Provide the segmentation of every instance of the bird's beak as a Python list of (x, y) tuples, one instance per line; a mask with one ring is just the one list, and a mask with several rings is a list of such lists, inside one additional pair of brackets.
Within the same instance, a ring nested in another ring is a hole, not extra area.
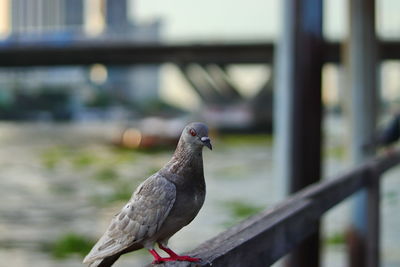
[(202, 137), (201, 140), (203, 142), (204, 146), (208, 147), (211, 151), (212, 149), (212, 147), (211, 142), (209, 137)]

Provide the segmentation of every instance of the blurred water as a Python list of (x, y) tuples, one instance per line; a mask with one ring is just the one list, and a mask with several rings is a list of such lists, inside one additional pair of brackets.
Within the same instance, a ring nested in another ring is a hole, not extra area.
[[(0, 127), (0, 140), (2, 147), (0, 154), (1, 171), (0, 176), (0, 258), (8, 259), (1, 266), (80, 266), (81, 256), (75, 256), (60, 260), (53, 257), (51, 247), (61, 238), (72, 233), (91, 238), (99, 237), (113, 216), (124, 203), (120, 198), (127, 200), (130, 194), (140, 182), (162, 166), (172, 154), (172, 150), (149, 153), (131, 152), (117, 149), (110, 144), (111, 137), (120, 129), (119, 125), (89, 124), (24, 124), (2, 123)], [(271, 195), (265, 195), (265, 188), (272, 188), (271, 180), (266, 178), (272, 159), (266, 140), (251, 145), (241, 142), (229, 146), (229, 141), (220, 146), (218, 141), (214, 142), (214, 151), (205, 151), (204, 155), (208, 192), (206, 203), (196, 220), (171, 240), (171, 246), (179, 251), (183, 251), (193, 248), (238, 220), (231, 216), (232, 205), (242, 200), (255, 206), (264, 206), (271, 201)], [(152, 260), (146, 253), (137, 252), (122, 258), (116, 266), (138, 266)], [(120, 188), (127, 189), (121, 192)]]
[[(172, 150), (147, 153), (135, 152), (117, 149), (110, 144), (112, 137), (121, 129), (120, 125), (99, 123), (72, 124), (0, 123), (0, 142), (2, 146), (0, 154), (0, 256), (0, 267), (50, 266), (63, 267), (81, 266), (82, 256), (77, 254), (61, 259), (56, 257), (55, 247), (66, 236), (77, 235), (89, 240), (100, 236), (107, 226), (112, 215), (116, 213), (138, 184), (163, 165), (172, 154)], [(196, 219), (171, 239), (171, 246), (180, 252), (190, 250), (239, 220), (248, 213), (270, 206), (274, 203), (272, 160), (272, 147), (266, 136), (253, 139), (246, 137), (227, 138), (218, 138), (214, 140), (214, 151), (204, 151), (205, 169), (208, 190), (205, 205)], [(400, 240), (398, 228), (400, 218), (398, 214), (399, 189), (398, 169), (390, 173), (383, 186), (383, 258), (387, 267), (400, 266), (400, 257), (398, 251)], [(325, 215), (324, 229), (327, 237), (340, 233), (348, 222), (349, 206), (347, 202)], [(344, 245), (327, 245), (324, 266), (345, 266)], [(122, 257), (115, 266), (140, 266), (151, 261), (151, 257), (143, 250)], [(346, 168), (346, 159), (331, 153), (325, 167), (326, 177)], [(336, 140), (328, 144), (333, 149), (341, 142)], [(332, 121), (333, 129), (338, 122)]]

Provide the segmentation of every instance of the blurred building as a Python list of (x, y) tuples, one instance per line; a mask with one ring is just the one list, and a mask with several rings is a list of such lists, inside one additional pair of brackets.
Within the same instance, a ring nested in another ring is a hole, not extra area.
[[(24, 44), (35, 45), (74, 45), (85, 41), (108, 42), (158, 42), (160, 35), (160, 21), (155, 21), (146, 25), (138, 25), (129, 15), (128, 11), (133, 1), (125, 0), (1, 0), (0, 5), (0, 46), (11, 46)], [(53, 90), (68, 91), (75, 103), (94, 95), (97, 91), (107, 95), (117, 102), (121, 100), (129, 104), (151, 102), (158, 98), (159, 78), (159, 66), (135, 66), (129, 67), (101, 66), (97, 64), (90, 67), (77, 66), (75, 67), (37, 68), (6, 70), (1, 71), (0, 89), (10, 89), (12, 94), (16, 91), (22, 91), (26, 93), (37, 92), (45, 88)], [(68, 105), (78, 109), (79, 105)]]

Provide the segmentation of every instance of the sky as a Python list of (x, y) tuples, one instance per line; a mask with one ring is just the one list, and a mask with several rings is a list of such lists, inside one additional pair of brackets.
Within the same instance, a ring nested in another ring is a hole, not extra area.
[(259, 40), (272, 39), (276, 35), (278, 27), (279, 11), (279, 1), (273, 0), (217, 0), (219, 1), (207, 0), (198, 1), (190, 0), (133, 0), (130, 8), (131, 16), (135, 18), (138, 22), (144, 22), (153, 20), (162, 17), (164, 22), (163, 35), (166, 41), (211, 40), (215, 41), (238, 40)]
[[(198, 1), (190, 0), (131, 0), (130, 11), (131, 15), (137, 22), (144, 23), (159, 18), (163, 18), (163, 29), (162, 34), (165, 41), (242, 41), (273, 40), (278, 37), (281, 23), (281, 13), (284, 0), (217, 0), (219, 1), (207, 0)], [(346, 15), (346, 0), (324, 0), (324, 13), (326, 14), (324, 24), (324, 28), (328, 38), (335, 39), (342, 37), (345, 33)], [(381, 0), (387, 2), (392, 0)]]
[[(164, 40), (173, 42), (198, 41), (243, 41), (272, 40), (278, 38), (281, 19), (281, 10), (285, 0), (204, 0), (200, 1), (190, 0), (132, 0), (129, 10), (131, 17), (140, 23), (154, 20), (158, 18), (163, 18), (163, 28), (162, 35)], [(344, 37), (347, 31), (348, 0), (324, 0), (324, 31), (326, 38), (335, 40)], [(388, 38), (400, 37), (400, 0), (376, 0), (377, 6), (377, 12), (376, 16), (378, 35)]]

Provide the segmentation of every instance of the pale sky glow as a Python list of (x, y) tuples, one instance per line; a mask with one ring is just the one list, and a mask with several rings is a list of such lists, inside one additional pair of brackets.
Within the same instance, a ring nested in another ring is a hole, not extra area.
[(10, 19), (8, 11), (10, 3), (9, 4), (9, 0), (0, 0), (0, 37), (7, 36), (5, 35), (9, 34), (10, 28)]
[[(131, 0), (130, 16), (140, 22), (150, 21), (159, 18), (163, 19), (164, 23), (162, 34), (165, 41), (236, 41), (269, 40), (274, 39), (278, 36), (280, 25), (281, 6), (285, 2), (281, 0), (204, 0), (200, 1), (190, 0)], [(347, 32), (348, 16), (348, 0), (324, 0), (324, 34), (329, 39), (339, 39), (345, 37)], [(377, 0), (376, 18), (378, 34), (385, 38), (400, 38), (400, 0)]]
[(165, 101), (173, 105), (177, 106), (186, 110), (198, 110), (201, 106), (201, 101), (197, 95), (183, 77), (178, 68), (172, 64), (163, 64), (161, 70), (161, 84), (159, 92), (160, 97)]
[[(174, 42), (211, 42), (248, 41), (258, 41), (273, 40), (278, 38), (281, 20), (280, 15), (284, 4), (283, 0), (171, 0), (129, 0), (128, 11), (132, 20), (136, 21), (140, 24), (159, 19), (163, 20), (162, 33), (163, 41)], [(348, 0), (324, 0), (324, 28), (325, 36), (329, 39), (339, 39), (346, 36), (348, 20)], [(400, 18), (399, 14), (400, 0), (377, 0), (376, 18), (378, 35), (384, 38), (400, 38)], [(103, 16), (100, 11), (102, 0), (82, 0), (85, 4), (85, 31), (93, 34), (102, 32), (105, 26)], [(9, 30), (9, 4), (11, 0), (0, 0), (0, 35), (6, 35)]]
[(85, 23), (84, 28), (87, 34), (90, 35), (95, 35), (99, 34), (104, 30), (105, 26), (104, 14), (102, 14), (101, 9), (102, 11), (101, 1), (95, 0), (86, 0), (84, 1)]
[(164, 20), (163, 35), (166, 41), (209, 40), (213, 41), (238, 40), (260, 40), (271, 39), (276, 36), (279, 17), (279, 1), (273, 0), (206, 0), (199, 1), (189, 0), (134, 0), (130, 10), (132, 17), (135, 17), (138, 22), (145, 22), (160, 18)]

